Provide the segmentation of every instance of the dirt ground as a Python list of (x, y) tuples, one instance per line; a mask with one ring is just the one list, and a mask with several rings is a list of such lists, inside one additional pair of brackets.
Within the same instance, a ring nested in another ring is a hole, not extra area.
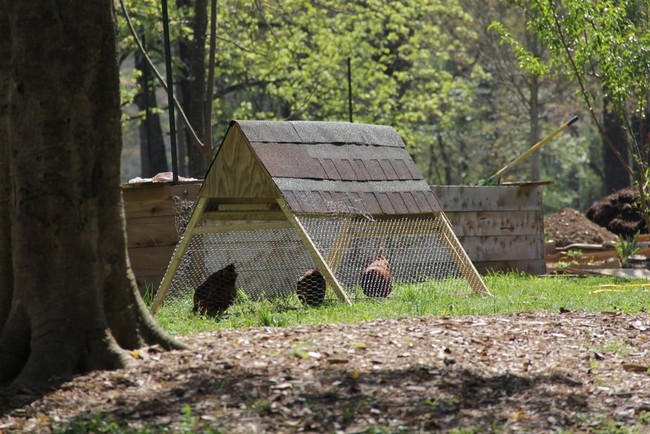
[[(553, 314), (523, 313), (514, 315), (411, 318), (350, 324), (315, 325), (287, 328), (260, 328), (222, 331), (185, 338), (193, 350), (165, 352), (154, 347), (140, 351), (136, 367), (116, 372), (97, 372), (71, 380), (42, 398), (4, 389), (0, 394), (0, 432), (46, 432), (70, 419), (100, 416), (106, 420), (118, 420), (134, 429), (146, 424), (157, 432), (289, 433), (432, 432), (505, 432), (613, 432), (616, 427), (635, 427), (640, 433), (650, 429), (650, 356), (648, 352), (650, 315), (566, 312)], [(117, 432), (125, 432), (125, 424)]]
[(544, 220), (544, 224), (545, 234), (548, 242), (553, 242), (556, 247), (565, 247), (572, 244), (593, 244), (614, 243), (618, 238), (618, 236), (588, 219), (583, 213), (571, 208), (565, 208), (556, 213), (546, 216)]
[[(650, 315), (566, 312), (562, 313), (523, 313), (514, 315), (408, 318), (359, 323), (231, 330), (183, 338), (192, 350), (167, 352), (154, 347), (138, 351), (134, 368), (113, 372), (97, 372), (75, 378), (45, 396), (0, 387), (0, 434), (15, 432), (49, 432), (71, 420), (99, 418), (121, 422), (120, 432), (147, 426), (158, 432), (284, 433), (439, 432), (615, 432), (618, 427), (630, 428), (632, 432), (650, 432), (650, 364), (649, 343)], [(566, 209), (545, 219), (547, 234), (558, 247), (576, 243), (596, 244), (616, 241), (616, 236), (596, 225), (575, 210)]]

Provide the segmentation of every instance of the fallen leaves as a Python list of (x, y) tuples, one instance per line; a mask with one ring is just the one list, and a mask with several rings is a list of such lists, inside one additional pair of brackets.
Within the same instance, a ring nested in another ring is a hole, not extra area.
[(527, 313), (510, 315), (431, 318), (410, 318), (359, 323), (218, 331), (185, 338), (193, 350), (166, 352), (154, 347), (140, 349), (132, 353), (137, 366), (124, 371), (92, 373), (75, 379), (36, 401), (18, 404), (18, 397), (0, 392), (0, 431), (45, 431), (55, 424), (78, 416), (98, 414), (127, 422), (131, 427), (144, 426), (170, 430), (183, 429), (185, 405), (191, 409), (194, 423), (214, 427), (225, 432), (363, 432), (374, 426), (387, 431), (414, 431), (435, 432), (504, 423), (511, 432), (588, 431), (605, 416), (615, 418), (616, 426), (634, 426), (650, 408), (650, 362), (647, 347), (650, 316), (569, 312), (562, 314)]

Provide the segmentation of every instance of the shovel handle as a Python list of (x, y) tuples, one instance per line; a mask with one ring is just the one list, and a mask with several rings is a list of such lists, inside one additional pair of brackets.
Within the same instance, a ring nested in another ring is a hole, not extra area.
[(563, 131), (567, 128), (572, 124), (578, 120), (578, 116), (574, 115), (572, 118), (555, 131), (544, 138), (538, 142), (525, 152), (510, 163), (508, 164), (493, 175), (493, 178), (497, 179), (507, 170), (517, 165), (532, 154), (538, 150), (542, 146)]
[(578, 115), (574, 115), (566, 122), (566, 126), (569, 126), (576, 122), (579, 118), (579, 116)]

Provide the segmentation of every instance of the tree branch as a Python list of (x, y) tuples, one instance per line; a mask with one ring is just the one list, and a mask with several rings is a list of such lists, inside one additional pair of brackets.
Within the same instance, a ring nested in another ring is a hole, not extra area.
[[(168, 93), (168, 86), (164, 79), (158, 71), (145, 50), (136, 32), (124, 3), (124, 0), (120, 0), (120, 5), (124, 16), (126, 20), (131, 33), (137, 45), (139, 50), (150, 67), (163, 88)], [(212, 150), (204, 145), (198, 137), (195, 131), (192, 127), (178, 100), (174, 97), (174, 104), (181, 115), (183, 122), (189, 131), (195, 143), (203, 153), (207, 155), (211, 154)]]

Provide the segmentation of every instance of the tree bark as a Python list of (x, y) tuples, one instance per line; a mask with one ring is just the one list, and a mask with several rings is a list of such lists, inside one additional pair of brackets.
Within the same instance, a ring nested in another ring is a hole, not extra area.
[[(205, 112), (204, 105), (212, 102), (205, 101), (206, 85), (206, 34), (208, 21), (207, 0), (195, 0), (194, 5), (194, 18), (192, 26), (193, 36), (192, 41), (181, 41), (179, 48), (180, 57), (185, 67), (185, 75), (179, 79), (179, 87), (182, 97), (183, 107), (190, 123), (201, 140), (204, 141), (205, 124), (211, 120), (204, 119)], [(187, 147), (188, 167), (188, 175), (192, 177), (203, 178), (210, 162), (205, 155), (194, 142), (189, 133), (185, 130), (184, 139)], [(191, 0), (178, 0), (178, 6), (190, 6)]]
[(0, 1), (0, 334), (7, 318), (13, 294), (13, 276), (11, 263), (10, 214), (11, 197), (12, 193), (9, 160), (9, 133), (8, 128), (10, 68), (9, 60), (10, 54), (10, 38), (8, 17), (4, 6)]
[(0, 336), (0, 381), (13, 380), (14, 384), (34, 387), (49, 385), (77, 373), (98, 369), (117, 369), (135, 362), (127, 351), (142, 345), (160, 343), (167, 347), (181, 346), (157, 327), (142, 303), (129, 266), (125, 243), (125, 226), (119, 184), (121, 145), (119, 87), (113, 2), (106, 0), (59, 2), (38, 0), (30, 2), (7, 2), (11, 34), (11, 76), (9, 122), (9, 142), (14, 190), (14, 200), (11, 211), (14, 292), (8, 318)]
[[(540, 101), (540, 89), (541, 87), (540, 78), (531, 73), (526, 80), (529, 93), (528, 102), (528, 109), (530, 128), (528, 141), (530, 148), (540, 140), (540, 119), (542, 108), (542, 104)], [(537, 36), (532, 32), (526, 32), (525, 36), (526, 40), (527, 49), (540, 59), (543, 54), (543, 50)], [(539, 151), (531, 155), (531, 180), (536, 181), (540, 179), (541, 169), (541, 152)]]
[(141, 171), (143, 177), (151, 177), (161, 172), (167, 172), (169, 168), (166, 156), (166, 152), (159, 113), (151, 111), (157, 108), (157, 102), (155, 92), (155, 86), (153, 86), (153, 75), (143, 55), (138, 51), (135, 52), (135, 66), (141, 73), (138, 79), (138, 85), (139, 91), (134, 100), (138, 107), (140, 112), (145, 112), (145, 116), (140, 125)]
[(621, 156), (626, 162), (629, 157), (628, 150), (628, 137), (615, 112), (611, 110), (610, 103), (606, 98), (603, 103), (603, 128), (605, 137), (603, 137), (603, 148), (604, 170), (605, 175), (604, 184), (604, 195), (608, 195), (619, 190), (630, 186), (630, 178), (627, 172), (611, 148), (610, 143), (615, 146)]
[[(539, 97), (540, 84), (538, 77), (534, 76), (530, 77), (529, 88), (530, 94), (529, 115), (530, 129), (528, 142), (530, 147), (536, 144), (540, 139), (540, 110), (541, 112)], [(536, 181), (540, 179), (541, 169), (541, 162), (540, 151), (531, 154), (531, 180)]]

